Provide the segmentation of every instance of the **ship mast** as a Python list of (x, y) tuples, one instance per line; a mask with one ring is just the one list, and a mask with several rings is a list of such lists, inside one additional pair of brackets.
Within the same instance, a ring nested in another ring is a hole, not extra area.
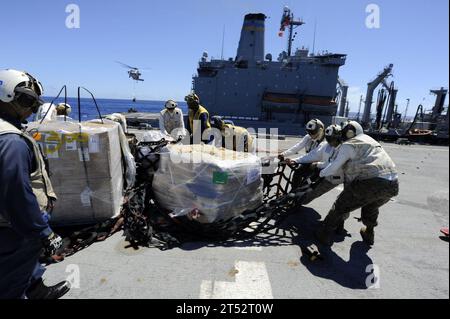
[(284, 9), (283, 16), (281, 21), (281, 25), (279, 35), (281, 38), (284, 34), (284, 32), (287, 26), (289, 30), (288, 43), (288, 50), (287, 52), (288, 56), (292, 56), (292, 48), (294, 33), (294, 29), (306, 23), (301, 20), (295, 20), (294, 15), (291, 11), (289, 7), (286, 6)]

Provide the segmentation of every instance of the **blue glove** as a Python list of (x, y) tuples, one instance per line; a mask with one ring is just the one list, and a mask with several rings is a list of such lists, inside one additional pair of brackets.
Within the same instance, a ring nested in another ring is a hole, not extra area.
[(51, 215), (48, 213), (44, 211), (43, 213), (42, 211), (42, 216), (44, 220), (47, 224), (49, 224), (51, 219)]

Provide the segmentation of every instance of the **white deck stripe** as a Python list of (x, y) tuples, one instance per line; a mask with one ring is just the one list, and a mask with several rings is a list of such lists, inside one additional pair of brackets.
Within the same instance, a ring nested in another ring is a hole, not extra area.
[(265, 263), (261, 262), (251, 262), (237, 261), (235, 265), (236, 271), (235, 282), (219, 282), (203, 281), (200, 290), (200, 299), (273, 299), (271, 286)]
[(254, 246), (243, 247), (235, 246), (234, 248), (239, 250), (256, 251), (262, 251), (262, 247)]

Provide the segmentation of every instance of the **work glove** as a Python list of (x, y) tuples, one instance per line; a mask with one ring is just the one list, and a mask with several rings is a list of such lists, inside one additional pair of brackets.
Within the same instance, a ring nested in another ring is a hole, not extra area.
[(285, 161), (286, 165), (287, 165), (292, 169), (294, 169), (298, 167), (300, 165), (294, 160), (290, 159), (286, 159)]
[(42, 211), (42, 217), (44, 221), (48, 224), (49, 224), (51, 218), (50, 214), (44, 211), (43, 213)]
[(46, 257), (50, 257), (56, 255), (59, 248), (60, 249), (62, 245), (62, 238), (58, 235), (54, 233), (51, 233), (48, 237), (43, 239), (42, 242), (44, 249), (44, 254)]
[(284, 162), (285, 158), (284, 155), (280, 154), (279, 156), (278, 154), (278, 158), (280, 162)]

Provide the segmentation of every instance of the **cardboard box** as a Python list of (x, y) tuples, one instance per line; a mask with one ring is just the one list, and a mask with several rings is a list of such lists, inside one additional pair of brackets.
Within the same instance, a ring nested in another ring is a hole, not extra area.
[(71, 122), (45, 122), (41, 124), (32, 122), (27, 129), (34, 134), (44, 153), (48, 157), (50, 178), (55, 192), (58, 197), (52, 216), (52, 224), (62, 226), (68, 225), (85, 224), (100, 222), (117, 216), (120, 212), (123, 199), (123, 170), (122, 154), (119, 137), (119, 124), (109, 122), (104, 124), (88, 122), (77, 123)]

